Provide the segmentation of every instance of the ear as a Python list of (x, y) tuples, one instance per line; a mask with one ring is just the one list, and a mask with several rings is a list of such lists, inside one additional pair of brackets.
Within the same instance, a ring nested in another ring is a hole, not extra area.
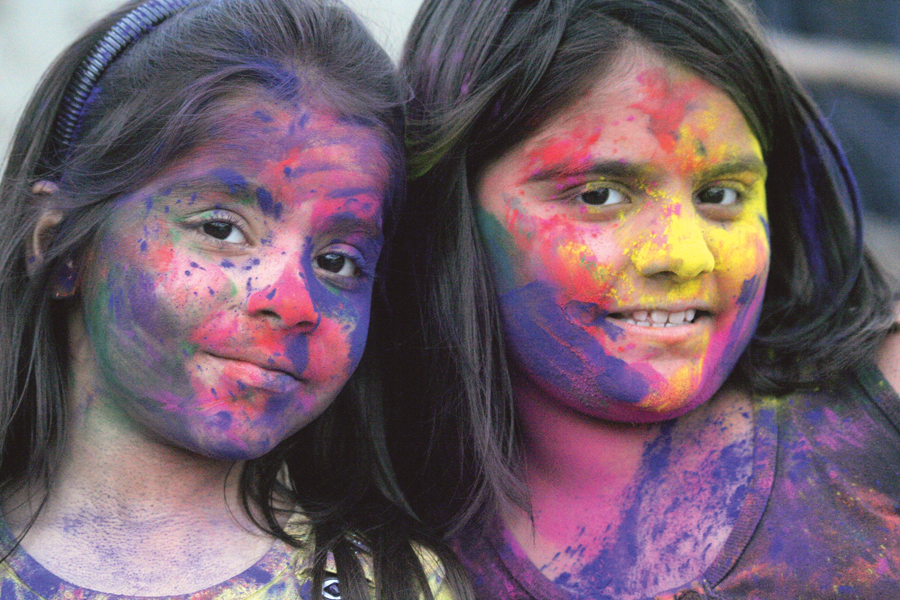
[(57, 228), (64, 218), (62, 212), (54, 209), (44, 209), (39, 216), (33, 232), (29, 256), (29, 273), (44, 262), (46, 252), (55, 234)]
[[(29, 275), (35, 271), (37, 266), (43, 262), (43, 258), (56, 229), (63, 219), (63, 215), (61, 211), (53, 209), (44, 208), (39, 216), (33, 232), (28, 255), (28, 269)], [(52, 196), (59, 191), (58, 185), (50, 181), (41, 180), (35, 183), (32, 187), (31, 191), (34, 196)]]
[[(44, 208), (39, 215), (33, 231), (27, 259), (27, 270), (30, 276), (44, 263), (47, 250), (64, 218), (63, 212), (57, 209)], [(70, 258), (54, 272), (53, 295), (57, 298), (64, 298), (73, 295), (76, 289), (77, 275), (73, 262)], [(36, 195), (54, 195), (59, 189), (55, 183), (47, 181), (39, 181), (32, 186), (32, 193)]]

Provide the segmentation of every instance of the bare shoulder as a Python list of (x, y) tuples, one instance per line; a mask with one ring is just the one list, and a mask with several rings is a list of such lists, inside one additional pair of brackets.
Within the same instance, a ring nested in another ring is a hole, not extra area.
[(894, 389), (900, 392), (900, 331), (895, 331), (888, 336), (882, 344), (877, 354), (877, 365)]

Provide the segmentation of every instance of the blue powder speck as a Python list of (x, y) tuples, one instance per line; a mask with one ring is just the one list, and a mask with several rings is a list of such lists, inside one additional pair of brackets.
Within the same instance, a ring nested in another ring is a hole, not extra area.
[(256, 118), (261, 121), (267, 123), (272, 122), (274, 119), (269, 115), (262, 111), (258, 110), (253, 113)]
[(247, 184), (245, 178), (238, 173), (230, 169), (222, 168), (213, 170), (212, 174), (220, 180), (223, 184), (227, 186), (231, 194), (235, 194), (247, 188)]
[(282, 217), (283, 207), (281, 203), (275, 202), (270, 193), (262, 187), (256, 189), (257, 202), (263, 214), (279, 219)]

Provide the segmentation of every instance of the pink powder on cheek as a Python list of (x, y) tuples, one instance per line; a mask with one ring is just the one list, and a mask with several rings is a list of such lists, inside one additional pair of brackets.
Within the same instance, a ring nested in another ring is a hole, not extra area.
[(567, 215), (553, 214), (544, 217), (528, 213), (520, 209), (515, 201), (508, 205), (504, 215), (505, 227), (513, 240), (517, 258), (509, 257), (513, 263), (519, 264), (522, 271), (519, 275), (520, 284), (539, 279), (550, 283), (568, 297), (573, 298), (589, 297), (595, 301), (608, 293), (614, 281), (609, 268), (595, 256), (593, 248), (611, 242), (596, 232), (590, 232), (594, 227), (590, 224), (581, 224)]
[(236, 319), (232, 316), (225, 313), (217, 313), (214, 317), (194, 330), (189, 336), (189, 341), (204, 346), (219, 346), (230, 343), (238, 343), (237, 339), (238, 327)]
[(154, 244), (152, 247), (147, 247), (147, 249), (142, 251), (146, 259), (147, 264), (152, 266), (154, 270), (159, 273), (169, 273), (172, 269), (172, 264), (175, 258), (175, 250), (174, 245), (170, 244), (163, 246)]
[(546, 278), (551, 279), (564, 298), (581, 300), (600, 306), (606, 306), (609, 301), (609, 296), (618, 279), (618, 266), (605, 263), (594, 251), (609, 242), (602, 238), (592, 240), (587, 244), (585, 233), (569, 222), (565, 223), (546, 237), (548, 243), (540, 245), (537, 256)]
[(337, 381), (340, 386), (352, 375), (358, 361), (358, 357), (351, 356), (353, 352), (351, 341), (351, 337), (356, 331), (359, 324), (352, 320), (339, 320), (327, 318), (323, 318), (319, 325), (316, 335), (309, 339), (309, 368), (305, 376), (317, 381)]

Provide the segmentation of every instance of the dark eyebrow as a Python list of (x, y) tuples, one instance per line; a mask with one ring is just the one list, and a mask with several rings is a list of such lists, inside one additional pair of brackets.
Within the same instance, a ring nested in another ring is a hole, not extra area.
[(321, 226), (331, 231), (345, 234), (358, 233), (381, 241), (383, 237), (382, 229), (380, 225), (376, 220), (367, 218), (362, 218), (350, 211), (343, 211), (330, 215), (323, 220)]
[(713, 165), (703, 171), (703, 177), (706, 179), (713, 179), (727, 175), (748, 172), (756, 174), (762, 178), (767, 177), (767, 168), (764, 162), (760, 158), (753, 156), (748, 156), (744, 157), (740, 157)]
[(594, 176), (625, 179), (643, 177), (652, 173), (653, 169), (643, 165), (618, 161), (605, 161), (586, 165), (573, 163), (554, 165), (538, 171), (527, 178), (526, 183), (543, 182), (575, 177)]
[(370, 195), (378, 198), (383, 194), (375, 186), (355, 186), (351, 187), (341, 188), (330, 191), (327, 195), (328, 198), (335, 199), (349, 198), (356, 196), (363, 196)]
[(212, 194), (230, 196), (239, 201), (244, 201), (253, 200), (253, 196), (251, 192), (256, 187), (250, 182), (243, 181), (239, 183), (232, 181), (226, 181), (214, 176), (200, 176), (179, 181), (168, 187), (168, 193), (187, 191), (195, 193), (208, 193)]
[[(649, 164), (624, 162), (616, 160), (599, 162), (582, 166), (578, 164), (566, 164), (554, 165), (533, 174), (526, 179), (526, 183), (553, 181), (573, 177), (593, 177), (617, 179), (639, 179), (654, 175), (658, 170)], [(731, 174), (746, 172), (752, 172), (763, 178), (767, 175), (766, 164), (756, 156), (748, 155), (715, 164), (702, 171), (700, 179), (708, 180)]]

